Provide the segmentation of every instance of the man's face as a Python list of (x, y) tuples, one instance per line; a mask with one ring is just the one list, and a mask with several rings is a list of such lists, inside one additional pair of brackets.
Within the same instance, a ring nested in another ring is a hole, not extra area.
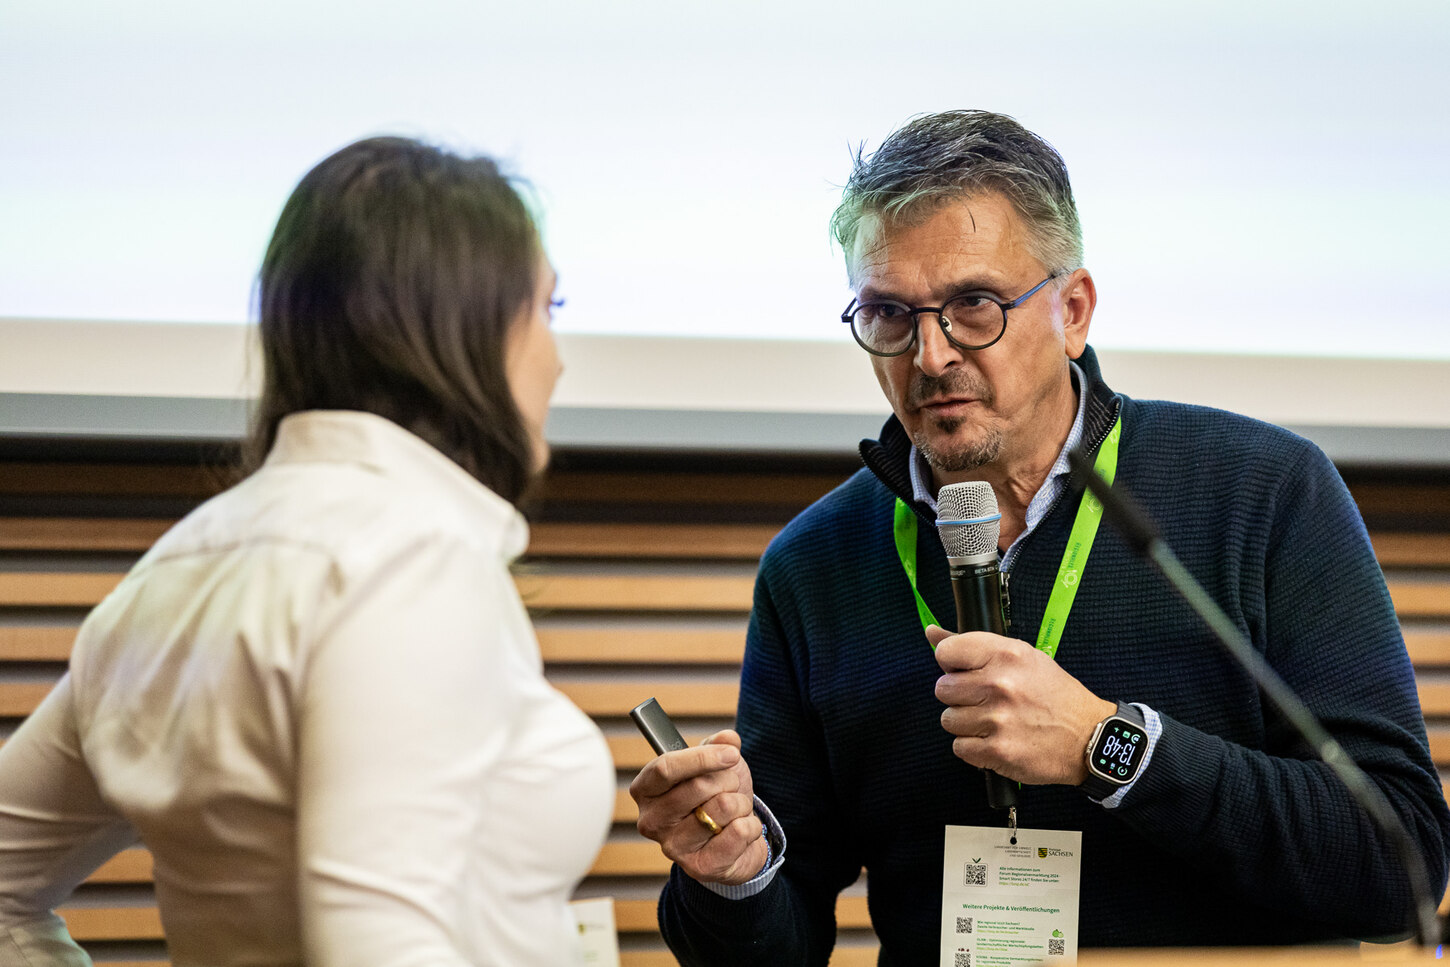
[[(964, 478), (978, 467), (997, 465), (1010, 469), (1014, 461), (1034, 453), (1046, 426), (1054, 433), (1061, 415), (1064, 389), (1071, 398), (1065, 359), (1082, 354), (1088, 324), (1075, 313), (1065, 332), (1059, 294), (1054, 282), (1011, 311), (1002, 340), (984, 350), (962, 350), (948, 342), (933, 313), (921, 316), (916, 346), (898, 357), (871, 357), (879, 383), (905, 429), (936, 472), (939, 483)], [(1049, 273), (1027, 250), (1024, 226), (1009, 202), (1000, 194), (988, 193), (945, 203), (918, 224), (890, 224), (873, 215), (863, 219), (852, 255), (852, 280), (859, 301), (887, 299), (913, 306), (941, 306), (954, 295), (973, 289), (989, 292), (1004, 302), (1022, 296)], [(1069, 279), (1068, 289), (1078, 286), (1080, 270)]]

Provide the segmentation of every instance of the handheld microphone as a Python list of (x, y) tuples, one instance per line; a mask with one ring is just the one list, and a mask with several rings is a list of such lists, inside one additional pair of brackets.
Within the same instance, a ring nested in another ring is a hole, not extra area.
[[(958, 632), (986, 631), (1001, 635), (1006, 634), (1006, 621), (1003, 613), (998, 545), (1000, 530), (1000, 515), (991, 485), (981, 480), (944, 485), (937, 496), (938, 512), (937, 528), (948, 559), (958, 619)], [(1017, 804), (1017, 785), (992, 771), (984, 770), (989, 805), (995, 809), (1014, 809)]]

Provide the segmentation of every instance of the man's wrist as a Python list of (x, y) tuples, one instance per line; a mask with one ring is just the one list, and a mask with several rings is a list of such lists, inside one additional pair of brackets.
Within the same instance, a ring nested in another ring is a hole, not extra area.
[(1100, 802), (1106, 800), (1133, 783), (1144, 765), (1150, 740), (1145, 716), (1137, 706), (1120, 702), (1115, 710), (1097, 724), (1084, 751), (1085, 777), (1080, 787), (1089, 797)]
[(1164, 729), (1162, 718), (1154, 709), (1141, 703), (1132, 703), (1130, 707), (1137, 710), (1144, 718), (1147, 746), (1136, 774), (1132, 781), (1112, 792), (1107, 797), (1096, 801), (1106, 809), (1117, 808), (1136, 785), (1150, 769), (1152, 760), (1157, 744), (1163, 735)]
[(751, 879), (738, 885), (729, 885), (714, 883), (702, 883), (708, 890), (728, 899), (745, 899), (760, 893), (769, 886), (783, 863), (787, 844), (782, 827), (762, 801), (754, 797), (754, 811), (761, 819), (768, 857), (761, 870)]

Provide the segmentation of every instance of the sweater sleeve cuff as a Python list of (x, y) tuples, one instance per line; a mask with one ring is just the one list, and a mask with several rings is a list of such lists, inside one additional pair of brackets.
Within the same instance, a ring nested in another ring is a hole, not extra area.
[(759, 798), (754, 797), (754, 811), (761, 818), (768, 851), (766, 863), (756, 876), (742, 884), (730, 885), (711, 883), (702, 884), (710, 891), (724, 898), (735, 900), (745, 899), (759, 894), (770, 884), (783, 862), (786, 844), (783, 829), (768, 808)]

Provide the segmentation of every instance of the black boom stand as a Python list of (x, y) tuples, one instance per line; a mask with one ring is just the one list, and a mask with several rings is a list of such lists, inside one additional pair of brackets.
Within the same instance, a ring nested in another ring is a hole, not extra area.
[(1248, 672), (1273, 705), (1346, 786), (1352, 797), (1395, 848), (1408, 878), (1415, 901), (1415, 934), (1422, 947), (1434, 948), (1441, 940), (1436, 901), (1430, 889), (1424, 859), (1385, 797), (1252, 645), (1164, 543), (1150, 519), (1122, 488), (1109, 485), (1094, 471), (1089, 457), (1078, 449), (1068, 454), (1074, 476), (1103, 504), (1104, 512), (1136, 552), (1149, 560), (1198, 615), (1238, 663)]

